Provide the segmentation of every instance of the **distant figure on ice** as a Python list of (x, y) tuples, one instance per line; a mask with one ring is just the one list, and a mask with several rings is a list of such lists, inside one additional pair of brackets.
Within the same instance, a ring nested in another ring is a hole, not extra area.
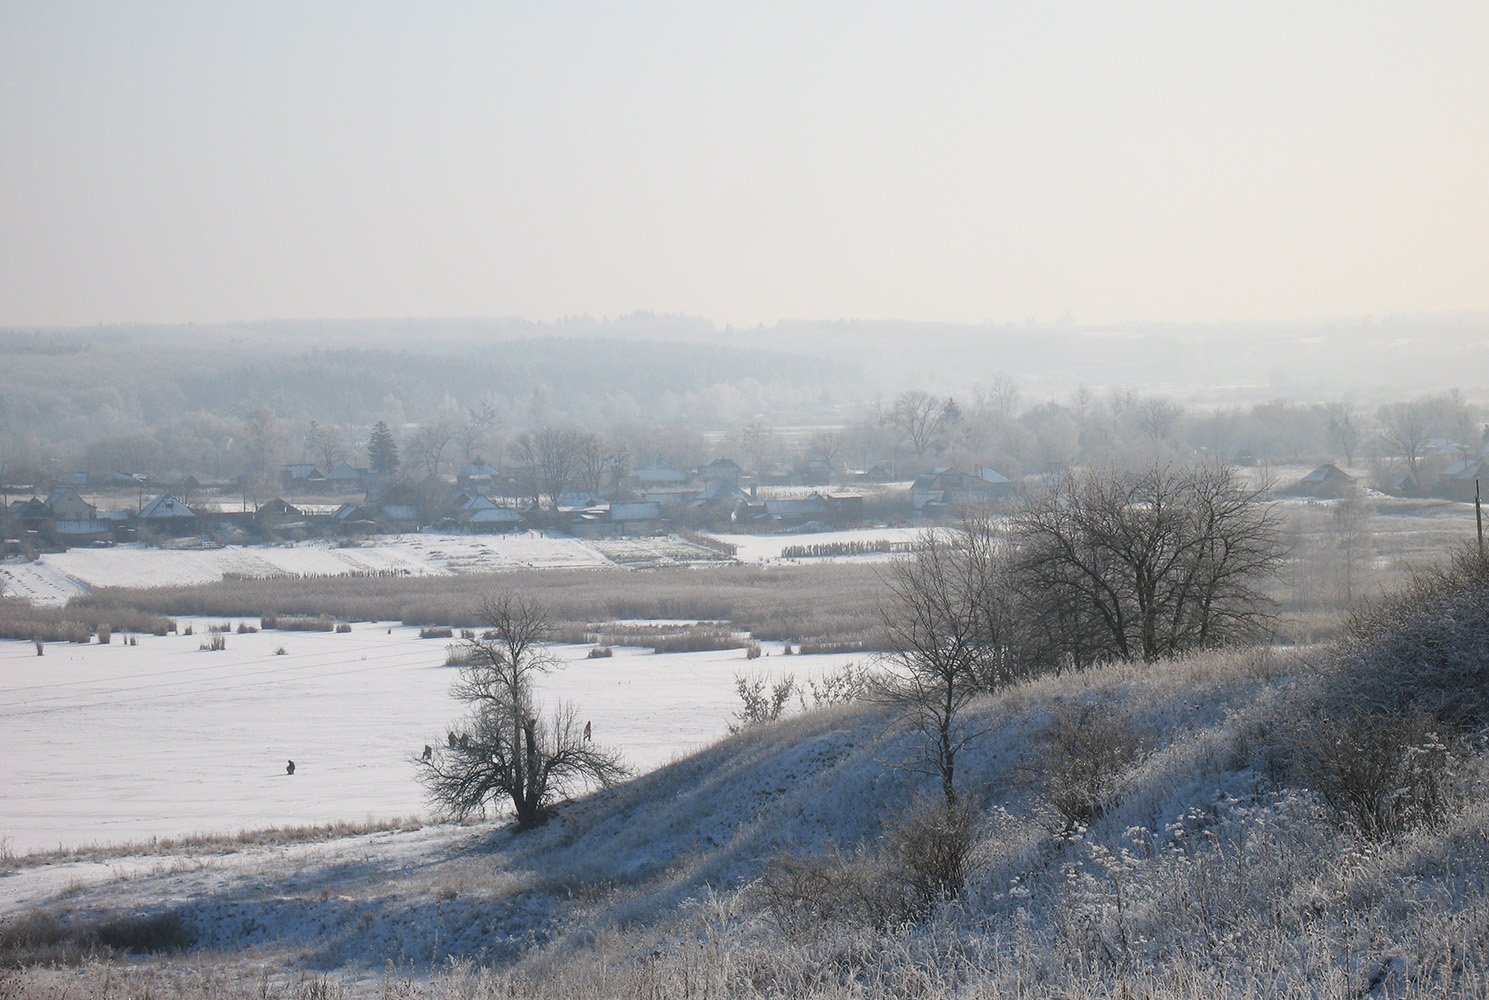
[(286, 775), (294, 775), (296, 768), (295, 762), (292, 759), (287, 761), (286, 770)]
[(447, 744), (448, 748), (453, 749), (457, 747), (457, 739), (456, 735), (453, 731), (449, 731), (447, 735)]
[(590, 720), (586, 722), (583, 732), (583, 737), (584, 741), (591, 741), (592, 737), (592, 728)]
[(425, 745), (423, 749), (422, 760), (427, 761), (431, 760), (432, 756), (432, 747), (429, 745)]

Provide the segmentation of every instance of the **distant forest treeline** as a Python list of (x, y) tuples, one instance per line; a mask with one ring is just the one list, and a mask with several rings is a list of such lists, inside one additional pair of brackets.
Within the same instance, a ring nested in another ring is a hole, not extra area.
[[(278, 462), (365, 465), (371, 425), (384, 420), (404, 449), (404, 469), (447, 474), (476, 454), (500, 466), (520, 433), (550, 425), (590, 430), (634, 469), (655, 461), (689, 467), (727, 454), (751, 472), (818, 470), (819, 478), (880, 465), (905, 478), (933, 465), (992, 466), (1010, 475), (1054, 472), (1073, 464), (1165, 450), (1228, 457), (1247, 451), (1258, 461), (1370, 460), (1374, 466), (1415, 468), (1434, 436), (1478, 449), (1484, 386), (1444, 392), (1467, 377), (1489, 378), (1489, 338), (1472, 318), (1346, 322), (1304, 328), (1028, 327), (869, 323), (789, 323), (740, 331), (687, 317), (639, 315), (611, 321), (580, 318), (546, 325), (516, 320), (371, 320), (0, 332), (0, 469), (9, 483), (44, 483), (78, 470), (231, 479), (256, 469), (262, 488), (272, 490)], [(1386, 405), (1408, 402), (1420, 412), (1393, 420)]]

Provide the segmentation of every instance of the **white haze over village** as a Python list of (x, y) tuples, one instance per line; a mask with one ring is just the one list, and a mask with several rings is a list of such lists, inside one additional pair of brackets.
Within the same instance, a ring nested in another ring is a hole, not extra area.
[(1477, 0), (1214, 4), (1151, 2), (636, 3), (0, 0), (0, 997), (627, 999), (1151, 996), (1152, 1000), (1489, 996), (1489, 573), (1476, 499), (1489, 465), (1489, 5)]

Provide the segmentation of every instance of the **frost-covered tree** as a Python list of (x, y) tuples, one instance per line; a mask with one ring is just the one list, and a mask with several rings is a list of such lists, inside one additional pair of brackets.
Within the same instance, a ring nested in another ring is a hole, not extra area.
[(608, 784), (628, 773), (619, 756), (594, 742), (570, 705), (561, 705), (543, 721), (535, 693), (535, 679), (558, 663), (545, 645), (552, 628), (541, 606), (524, 596), (508, 592), (486, 598), (479, 608), (480, 637), (466, 640), (461, 651), (466, 664), (452, 694), (471, 708), (470, 714), (439, 748), (416, 762), (432, 802), (459, 818), (482, 811), (489, 804), (509, 803), (521, 829), (542, 824), (556, 800), (582, 787)]
[(1018, 552), (1016, 576), (1037, 633), (1048, 637), (1046, 657), (1068, 658), (1079, 666), (1110, 659), (1151, 661), (1191, 649), (1213, 647), (1253, 631), (1267, 619), (1268, 600), (1256, 584), (1280, 563), (1284, 550), (1275, 517), (1258, 489), (1244, 485), (1228, 467), (1197, 465), (1179, 468), (1157, 465), (1131, 473), (1093, 471), (1071, 477), (1026, 501), (1011, 519)]
[(945, 804), (950, 808), (958, 801), (955, 780), (958, 756), (985, 731), (967, 720), (966, 708), (975, 697), (1024, 676), (1015, 633), (1017, 617), (1005, 576), (1006, 564), (1002, 532), (992, 519), (968, 518), (961, 531), (935, 530), (922, 533), (912, 553), (893, 561), (883, 578), (889, 595), (880, 612), (890, 651), (885, 658), (887, 675), (882, 688), (887, 700), (903, 709), (908, 722), (922, 735), (919, 755), (909, 766), (939, 779)]

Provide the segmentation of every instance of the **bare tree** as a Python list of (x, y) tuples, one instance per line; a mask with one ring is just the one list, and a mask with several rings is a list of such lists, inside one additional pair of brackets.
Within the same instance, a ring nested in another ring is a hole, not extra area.
[(1397, 402), (1381, 407), (1378, 415), (1382, 426), (1382, 435), (1390, 446), (1404, 459), (1413, 478), (1420, 480), (1418, 473), (1418, 462), (1425, 450), (1430, 433), (1430, 415), (1428, 407), (1420, 400)]
[(1284, 551), (1275, 516), (1262, 500), (1262, 490), (1243, 486), (1229, 467), (1197, 465), (1175, 470), (1160, 464), (1134, 473), (1099, 472), (1070, 478), (1025, 502), (1012, 519), (1019, 550), (1017, 577), (1031, 612), (1036, 633), (1049, 637), (1043, 657), (1068, 657), (1079, 665), (1110, 659), (1151, 661), (1184, 650), (1218, 645), (1254, 630), (1268, 619), (1269, 600), (1254, 584), (1277, 567)]
[(438, 477), (442, 465), (444, 453), (455, 436), (455, 426), (445, 418), (440, 418), (419, 427), (408, 440), (404, 454), (406, 467), (420, 478), (433, 479)]
[(1012, 630), (1015, 619), (1007, 600), (1008, 589), (1003, 578), (1003, 539), (991, 520), (969, 518), (962, 531), (928, 531), (920, 536), (912, 553), (893, 562), (883, 579), (890, 595), (880, 612), (891, 652), (884, 657), (889, 673), (882, 690), (887, 700), (905, 710), (909, 722), (923, 735), (922, 755), (909, 766), (939, 778), (947, 807), (956, 804), (955, 772), (958, 755), (987, 731), (966, 719), (966, 708), (979, 695), (1014, 680), (1023, 673)]
[(1361, 439), (1361, 433), (1359, 425), (1359, 415), (1355, 407), (1347, 401), (1328, 404), (1329, 421), (1327, 429), (1327, 438), (1330, 448), (1343, 457), (1346, 465), (1353, 465), (1355, 454)]
[(478, 617), (482, 636), (464, 641), (465, 664), (451, 694), (471, 707), (471, 714), (440, 748), (414, 761), (432, 801), (460, 818), (483, 810), (488, 802), (509, 801), (521, 829), (542, 824), (555, 801), (585, 787), (607, 784), (628, 774), (618, 755), (589, 739), (572, 706), (562, 703), (546, 722), (540, 719), (534, 689), (536, 677), (558, 663), (544, 645), (552, 630), (543, 608), (527, 597), (508, 592), (488, 597), (480, 606)]
[(581, 468), (586, 435), (575, 429), (545, 427), (537, 431), (520, 433), (510, 446), (511, 456), (519, 467), (519, 472), (535, 502), (546, 497), (550, 506), (556, 508), (559, 496), (572, 486)]
[(328, 473), (340, 462), (345, 459), (348, 453), (346, 446), (345, 436), (339, 427), (324, 425), (312, 419), (305, 435), (305, 448), (312, 458), (318, 461), (322, 470)]
[(1184, 414), (1183, 409), (1165, 398), (1156, 396), (1144, 399), (1136, 408), (1137, 423), (1145, 435), (1155, 442), (1167, 441), (1177, 427)]
[(923, 458), (934, 446), (943, 428), (945, 412), (943, 401), (921, 390), (907, 390), (897, 396), (885, 414), (885, 421), (897, 430), (903, 440), (918, 458)]
[(244, 489), (256, 498), (273, 495), (279, 488), (279, 478), (285, 444), (285, 436), (276, 415), (268, 408), (258, 408), (248, 414), (245, 423)]

